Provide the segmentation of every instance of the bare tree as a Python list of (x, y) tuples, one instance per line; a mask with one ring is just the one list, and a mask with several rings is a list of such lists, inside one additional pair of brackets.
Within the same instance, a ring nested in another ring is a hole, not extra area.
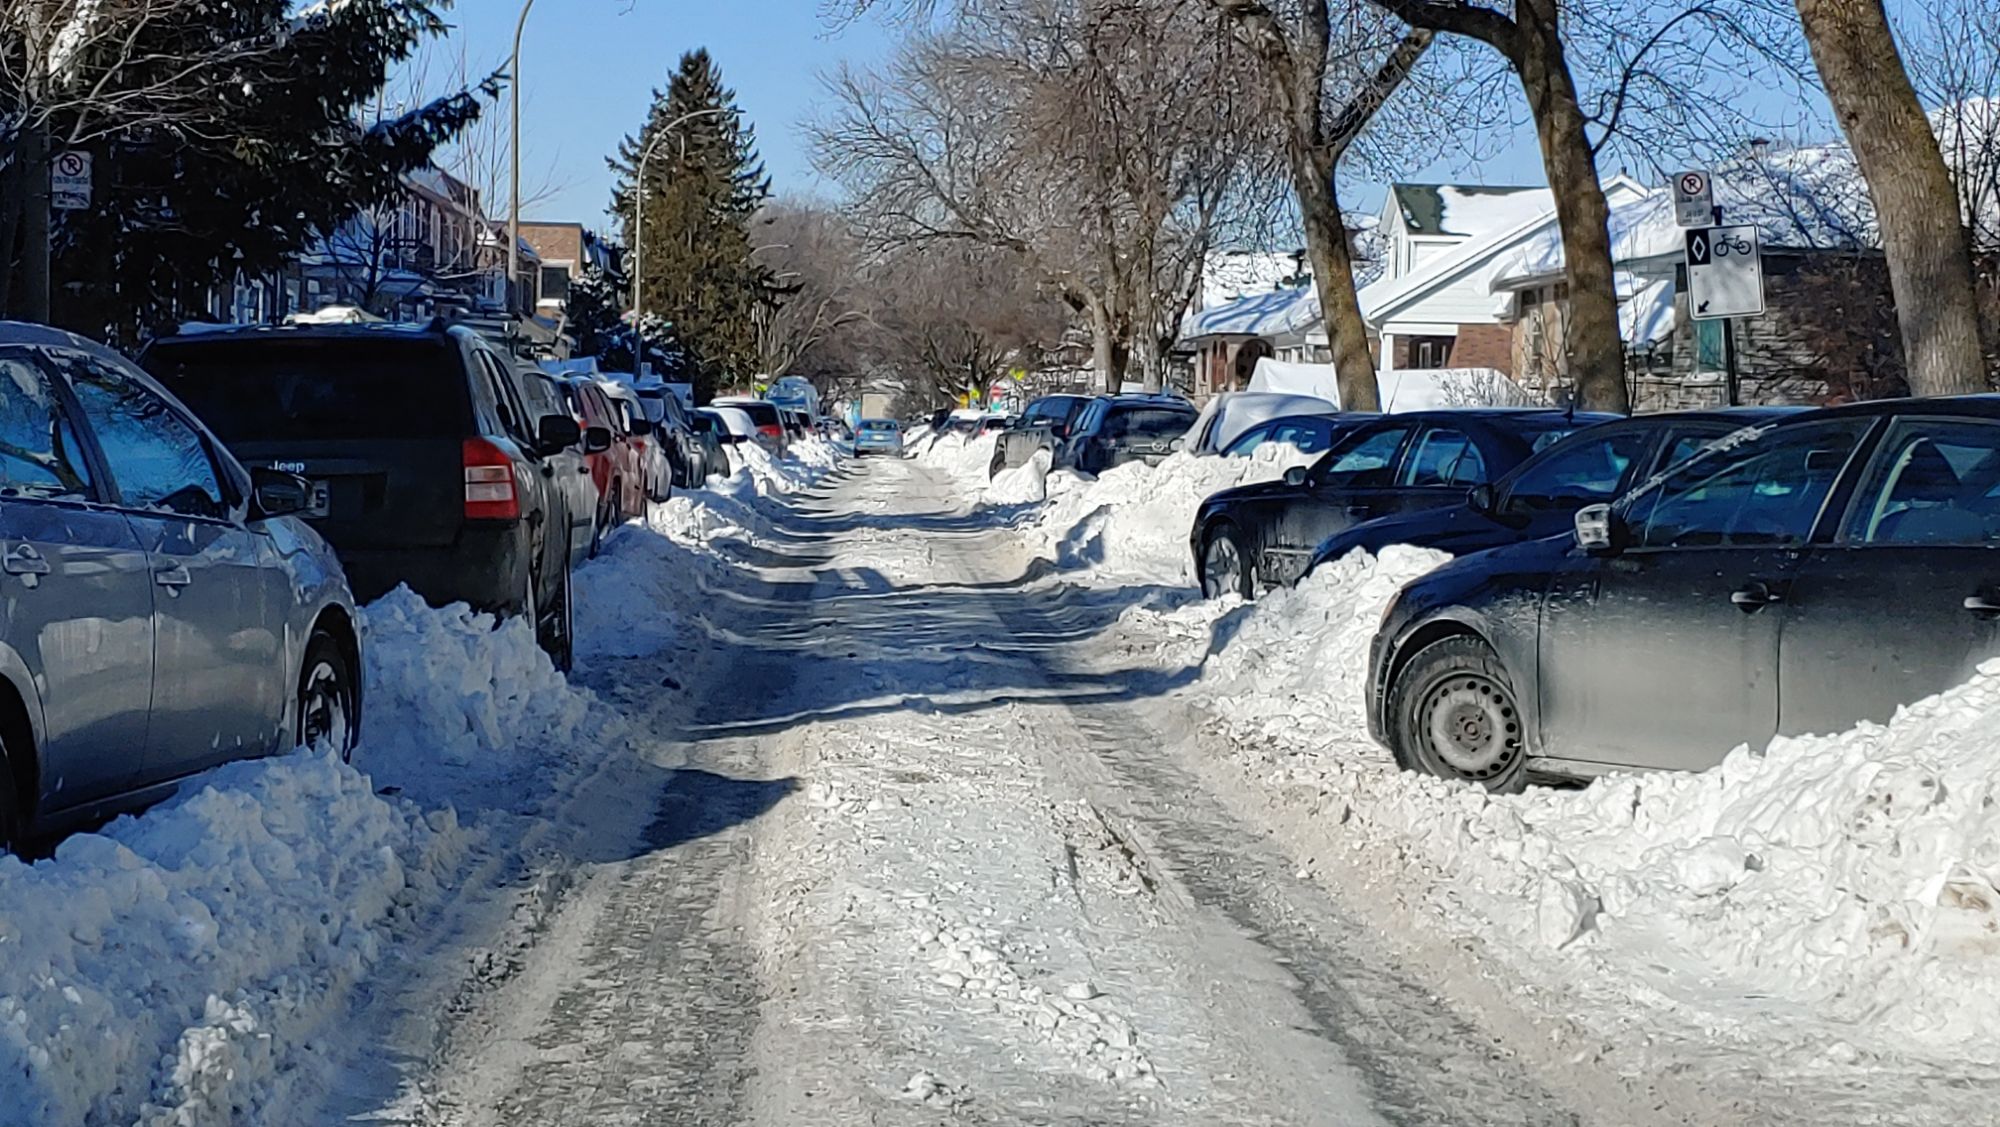
[(1599, 153), (1627, 139), (1644, 159), (1714, 146), (1748, 119), (1729, 108), (1734, 97), (1721, 74), (1742, 85), (1797, 80), (1802, 63), (1790, 50), (1797, 37), (1789, 25), (1776, 22), (1769, 0), (1724, 0), (1663, 6), (1640, 0), (1605, 0), (1587, 5), (1540, 0), (1488, 4), (1473, 0), (1370, 0), (1409, 24), (1485, 44), (1501, 56), (1516, 76), (1532, 117), (1560, 224), (1569, 294), (1568, 365), (1580, 405), (1593, 410), (1629, 411), (1630, 397), (1624, 376), (1608, 227), (1609, 208), (1600, 176)]
[(1344, 156), (1430, 48), (1433, 32), (1350, 28), (1337, 36), (1329, 0), (1304, 0), (1287, 16), (1261, 0), (1208, 0), (1233, 21), (1239, 33), (1262, 60), (1282, 108), (1285, 149), (1344, 408), (1366, 412), (1380, 409), (1379, 390), (1356, 289), (1351, 239), (1338, 198), (1337, 171)]
[(1987, 389), (1970, 247), (1956, 192), (1931, 124), (1904, 67), (1881, 0), (1798, 0), (1798, 11), (1825, 89), (1870, 188), (1897, 306), (1910, 388), (1918, 395), (1946, 395)]
[[(0, 0), (0, 306), (34, 321), (49, 317), (50, 163), (56, 149), (84, 145), (136, 124), (214, 138), (227, 130), (208, 91), (219, 78), (255, 83), (261, 65), (282, 43), (272, 28), (241, 39), (193, 44), (171, 58), (157, 54), (148, 37), (159, 28), (177, 25), (209, 7), (208, 0), (149, 0), (145, 3), (106, 3), (101, 0)], [(10, 264), (21, 261), (18, 293)]]
[(1115, 389), (1134, 357), (1147, 384), (1158, 387), (1163, 374), (1165, 325), (1176, 327), (1213, 234), (1248, 196), (1237, 191), (1261, 144), (1262, 122), (1237, 55), (1185, 0), (1138, 4), (1108, 0), (997, 0), (962, 14), (947, 33), (912, 39), (881, 78), (844, 72), (831, 83), (840, 111), (815, 132), (821, 166), (847, 186), (871, 245), (886, 248), (932, 241), (965, 241), (1017, 255), (1054, 288), (1090, 327), (1095, 369), (1106, 387)]
[(766, 206), (755, 229), (759, 245), (754, 250), (776, 278), (777, 290), (759, 306), (754, 317), (760, 371), (772, 379), (795, 373), (814, 380), (824, 393), (834, 390), (825, 383), (850, 375), (851, 351), (829, 347), (846, 331), (868, 320), (861, 248), (841, 216), (828, 207), (810, 201), (781, 199)]
[(1944, 161), (1957, 189), (1961, 208), (1976, 254), (2000, 253), (2000, 0), (1938, 0), (1921, 6), (1907, 25), (1898, 28), (1913, 85), (1924, 104), (1930, 106)]

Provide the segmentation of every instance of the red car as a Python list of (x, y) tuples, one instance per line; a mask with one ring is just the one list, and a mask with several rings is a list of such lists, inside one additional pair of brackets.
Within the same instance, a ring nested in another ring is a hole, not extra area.
[[(563, 382), (572, 410), (586, 433), (584, 446), (587, 468), (599, 500), (599, 513), (592, 548), (593, 556), (605, 532), (628, 517), (644, 515), (645, 502), (641, 456), (623, 415), (590, 377), (574, 377)], [(608, 444), (600, 446), (590, 440), (592, 431), (599, 427), (610, 436)]]

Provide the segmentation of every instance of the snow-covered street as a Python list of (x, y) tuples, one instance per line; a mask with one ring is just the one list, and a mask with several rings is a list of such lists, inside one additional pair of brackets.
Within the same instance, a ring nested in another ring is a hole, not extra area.
[(1396, 585), (1435, 562), (1424, 552), (1355, 559), (1265, 603), (1198, 602), (1185, 581), (1182, 509), (1216, 480), (1282, 472), (1277, 460), (1177, 459), (1085, 481), (1032, 469), (988, 489), (978, 442), (903, 459), (847, 460), (819, 447), (680, 495), (619, 534), (578, 577), (579, 670), (565, 686), (525, 634), (394, 596), (370, 607), (369, 716), (355, 767), (304, 754), (215, 771), (167, 806), (71, 841), (39, 866), (0, 860), (5, 895), (69, 927), (8, 936), (0, 1027), (29, 1081), (0, 1122), (540, 1124), (1049, 1123), (1615, 1124), (1972, 1123), (1991, 1118), (1991, 903), (1977, 894), (1992, 815), (1971, 737), (1995, 690), (1980, 681), (1880, 730), (1794, 744), (1702, 776), (1625, 780), (1501, 799), (1396, 772), (1360, 729), (1354, 658)]

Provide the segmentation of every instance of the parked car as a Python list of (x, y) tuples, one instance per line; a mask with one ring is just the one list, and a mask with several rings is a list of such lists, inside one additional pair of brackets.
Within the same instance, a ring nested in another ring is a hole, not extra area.
[(1260, 423), (1283, 417), (1339, 414), (1338, 404), (1310, 395), (1261, 391), (1240, 391), (1217, 394), (1204, 405), (1199, 419), (1184, 440), (1184, 448), (1190, 453), (1200, 455), (1223, 453), (1245, 430)]
[(857, 457), (872, 453), (884, 453), (901, 457), (903, 450), (901, 425), (894, 420), (882, 419), (864, 419), (859, 424), (854, 442), (854, 452)]
[(267, 467), (246, 469), (196, 416), (151, 378), (112, 351), (52, 328), (0, 322), (0, 684), (0, 848), (161, 799), (180, 778), (230, 760), (280, 752), (305, 743), (351, 752), (362, 714), (361, 658), (353, 597), (331, 547), (298, 517), (312, 505), (314, 486), (293, 474)]
[(675, 476), (668, 444), (675, 436), (657, 432), (646, 412), (645, 403), (633, 389), (621, 382), (599, 379), (598, 387), (620, 416), (639, 465), (641, 490), (647, 501), (664, 501), (670, 497)]
[(660, 446), (668, 464), (671, 487), (688, 487), (701, 484), (706, 455), (696, 434), (687, 409), (676, 394), (662, 382), (652, 381), (633, 385), (632, 390), (639, 400), (653, 431), (653, 439)]
[(1453, 409), (1377, 416), (1347, 432), (1311, 467), (1293, 467), (1281, 479), (1224, 490), (1204, 500), (1189, 534), (1199, 582), (1211, 598), (1229, 590), (1251, 599), (1263, 588), (1290, 585), (1302, 575), (1317, 546), (1329, 536), (1361, 522), (1401, 512), (1461, 503), (1471, 487), (1487, 483), (1570, 432), (1614, 417), (1536, 409)]
[(1185, 400), (1170, 396), (1130, 394), (1095, 398), (1078, 416), (1068, 437), (1056, 447), (1051, 468), (1066, 468), (1096, 475), (1117, 465), (1139, 460), (1154, 465), (1166, 458), (1197, 417), (1197, 410)]
[(1248, 456), (1266, 443), (1278, 443), (1292, 446), (1302, 453), (1313, 454), (1327, 451), (1334, 441), (1356, 427), (1377, 417), (1373, 414), (1349, 413), (1282, 416), (1255, 424), (1240, 433), (1221, 453), (1226, 456)]
[[(712, 419), (715, 437), (727, 452), (746, 444), (761, 444), (770, 440), (759, 434), (757, 426), (751, 415), (741, 408), (723, 404), (699, 409), (698, 413)], [(735, 460), (740, 461), (741, 456), (737, 455)]]
[(403, 583), (435, 606), (462, 600), (479, 609), (531, 619), (543, 648), (565, 669), (572, 653), (569, 514), (551, 460), (582, 441), (581, 429), (569, 413), (531, 415), (514, 364), (469, 328), (428, 325), (368, 324), (263, 326), (156, 340), (141, 361), (248, 464), (294, 472), (311, 479), (328, 503), (312, 523), (337, 551), (358, 598), (372, 599)]
[(980, 420), (976, 433), (982, 435), (996, 433), (1006, 429), (1019, 417), (1005, 414), (989, 414)]
[(1460, 555), (1518, 542), (1561, 534), (1570, 528), (1574, 512), (1585, 505), (1611, 500), (1729, 433), (1795, 412), (1797, 408), (1747, 407), (1636, 416), (1593, 426), (1551, 444), (1490, 484), (1473, 487), (1461, 503), (1405, 512), (1357, 524), (1322, 541), (1307, 570), (1361, 549), (1376, 553), (1395, 543), (1432, 548)]
[(1463, 557), (1406, 586), (1387, 612), (1371, 649), (1367, 698), (1371, 729), (1405, 767), (1512, 791), (1534, 774), (1587, 778), (1613, 769), (1706, 769), (1740, 744), (1761, 749), (1774, 735), (1842, 731), (1863, 720), (1887, 721), (1897, 707), (1955, 685), (2000, 651), (2000, 399), (1884, 400), (1793, 415), (1740, 432), (1611, 503), (1579, 509), (1570, 534)]
[(774, 456), (782, 456), (790, 446), (787, 428), (778, 408), (767, 401), (750, 397), (732, 396), (715, 399), (711, 405), (732, 407), (743, 411), (750, 417), (755, 426), (759, 441)]
[(1057, 394), (1038, 398), (1028, 403), (1021, 414), (998, 437), (989, 467), (989, 476), (995, 476), (1004, 470), (1027, 464), (1037, 450), (1046, 449), (1053, 451), (1056, 445), (1068, 437), (1072, 423), (1092, 400), (1090, 396)]
[(814, 436), (814, 430), (809, 416), (802, 411), (780, 405), (779, 412), (784, 424), (789, 442), (801, 441)]
[(605, 536), (626, 518), (643, 515), (645, 507), (640, 456), (626, 427), (624, 415), (603, 392), (594, 376), (573, 376), (562, 381), (570, 393), (568, 402), (583, 431), (585, 460), (597, 500), (590, 553), (595, 556)]
[[(579, 421), (580, 441), (575, 445), (550, 453), (546, 458), (545, 469), (564, 494), (564, 510), (569, 520), (570, 565), (573, 569), (593, 554), (600, 538), (597, 514), (599, 498), (591, 477), (588, 451), (595, 441), (610, 442), (608, 433), (591, 434)], [(538, 418), (553, 415), (575, 416), (560, 377), (539, 369), (517, 366), (519, 382), (529, 417)]]
[(731, 469), (726, 447), (726, 433), (713, 415), (700, 411), (690, 411), (687, 417), (692, 433), (697, 461), (690, 485), (701, 486), (711, 476), (728, 476)]

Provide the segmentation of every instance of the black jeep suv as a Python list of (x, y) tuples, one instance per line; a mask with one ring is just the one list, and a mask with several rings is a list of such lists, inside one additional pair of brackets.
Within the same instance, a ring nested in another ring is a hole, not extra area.
[(140, 361), (203, 419), (246, 465), (274, 467), (315, 482), (315, 526), (334, 548), (360, 601), (405, 583), (434, 606), (459, 601), (505, 616), (529, 616), (544, 649), (565, 669), (572, 653), (568, 503), (552, 459), (581, 440), (578, 422), (567, 414), (532, 415), (510, 360), (472, 331), (437, 321), (424, 325), (262, 326), (163, 338), (149, 345)]

